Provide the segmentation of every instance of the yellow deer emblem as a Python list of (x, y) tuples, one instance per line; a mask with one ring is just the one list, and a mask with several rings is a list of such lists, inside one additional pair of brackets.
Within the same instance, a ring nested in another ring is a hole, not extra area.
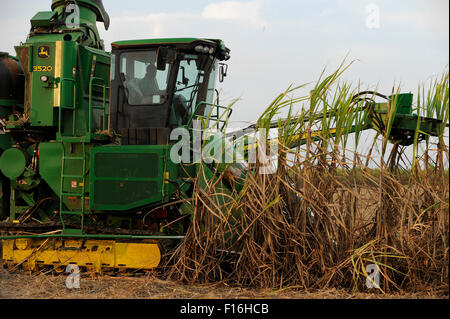
[(48, 46), (40, 46), (38, 49), (38, 57), (41, 58), (49, 58), (50, 56), (50, 47)]

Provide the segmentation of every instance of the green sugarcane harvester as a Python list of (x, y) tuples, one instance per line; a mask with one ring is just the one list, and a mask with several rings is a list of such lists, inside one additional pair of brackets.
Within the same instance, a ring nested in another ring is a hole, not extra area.
[[(3, 264), (11, 268), (22, 267), (30, 272), (49, 266), (59, 271), (72, 262), (95, 271), (138, 269), (151, 270), (159, 265), (161, 257), (160, 243), (181, 241), (189, 225), (192, 209), (188, 200), (192, 195), (194, 178), (201, 174), (205, 180), (217, 178), (214, 172), (222, 164), (214, 163), (208, 165), (175, 163), (168, 156), (176, 141), (170, 141), (170, 132), (176, 128), (186, 128), (193, 135), (193, 121), (199, 119), (223, 128), (223, 115), (230, 116), (231, 109), (217, 105), (216, 77), (223, 81), (227, 68), (224, 62), (230, 58), (230, 51), (221, 40), (188, 38), (120, 41), (113, 43), (111, 54), (105, 51), (96, 24), (101, 21), (108, 30), (110, 21), (101, 0), (52, 0), (51, 11), (37, 13), (31, 20), (31, 30), (25, 43), (15, 46), (17, 57), (4, 53), (0, 55), (0, 165), (1, 175), (0, 230)], [(396, 100), (396, 115), (390, 132), (393, 143), (410, 144), (417, 129), (423, 134), (435, 136), (444, 123), (434, 119), (422, 118), (418, 127), (418, 116), (412, 114), (412, 94), (400, 94), (386, 99)], [(387, 104), (373, 103), (364, 129), (382, 130), (387, 120)], [(239, 185), (223, 181), (219, 184), (227, 193)], [(304, 142), (300, 136), (295, 146)]]

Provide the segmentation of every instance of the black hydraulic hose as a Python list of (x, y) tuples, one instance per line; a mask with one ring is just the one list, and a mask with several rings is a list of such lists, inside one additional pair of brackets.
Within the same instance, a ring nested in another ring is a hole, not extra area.
[(360, 92), (353, 97), (352, 100), (354, 100), (359, 97), (363, 95), (369, 95), (367, 94), (374, 95), (375, 95), (383, 98), (387, 100), (391, 100), (387, 96), (377, 92), (373, 91), (363, 91), (361, 92)]

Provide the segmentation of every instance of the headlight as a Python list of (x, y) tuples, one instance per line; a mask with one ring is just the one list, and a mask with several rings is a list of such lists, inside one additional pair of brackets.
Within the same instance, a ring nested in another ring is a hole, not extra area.
[(45, 75), (42, 75), (40, 78), (41, 81), (44, 82), (48, 82), (49, 81), (49, 77)]
[(197, 52), (201, 53), (202, 51), (203, 53), (204, 47), (201, 45), (197, 45), (194, 50)]

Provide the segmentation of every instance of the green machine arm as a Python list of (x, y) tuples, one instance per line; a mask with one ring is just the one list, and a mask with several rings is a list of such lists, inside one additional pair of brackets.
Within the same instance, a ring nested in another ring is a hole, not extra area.
[[(412, 105), (413, 97), (411, 93), (393, 95), (389, 97), (372, 91), (363, 91), (354, 96), (353, 100), (355, 104), (362, 101), (366, 102), (364, 106), (358, 107), (357, 112), (365, 112), (364, 117), (365, 121), (360, 125), (353, 125), (346, 130), (347, 133), (353, 133), (360, 132), (364, 130), (373, 129), (385, 136), (389, 131), (389, 142), (405, 146), (413, 145), (416, 134), (419, 141), (424, 139), (428, 136), (432, 136), (437, 137), (449, 124), (439, 119), (424, 117), (414, 114)], [(308, 135), (291, 135), (293, 143), (286, 146), (291, 149), (306, 143)], [(302, 119), (306, 122), (313, 121), (318, 121), (325, 117), (333, 117), (337, 115), (330, 111), (323, 115), (317, 115), (312, 118), (307, 116)], [(230, 134), (239, 137), (244, 136), (249, 129), (256, 129), (258, 125), (254, 124), (245, 129), (236, 133)], [(312, 131), (309, 137), (313, 140), (319, 140), (322, 131)], [(376, 95), (385, 99), (388, 102), (380, 103), (375, 103), (373, 99), (366, 96), (372, 96)], [(297, 117), (289, 120), (282, 120), (281, 123), (292, 124), (299, 120)], [(330, 128), (327, 133), (332, 136), (336, 136), (337, 128)], [(279, 127), (279, 121), (275, 121), (270, 124), (269, 128), (274, 129)], [(245, 146), (246, 156), (249, 148), (257, 146), (254, 144), (249, 144)]]

